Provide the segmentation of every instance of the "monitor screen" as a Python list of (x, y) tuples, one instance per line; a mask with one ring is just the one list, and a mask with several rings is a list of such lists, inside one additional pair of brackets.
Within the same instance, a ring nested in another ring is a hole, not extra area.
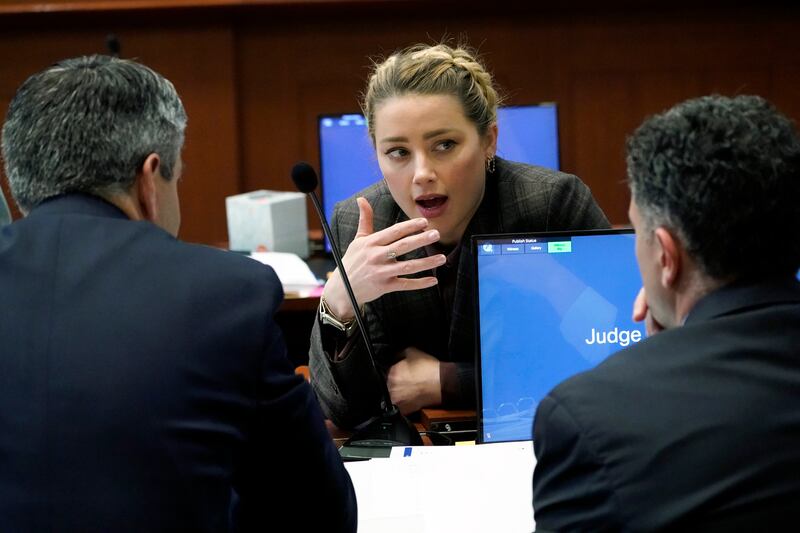
[[(366, 122), (362, 114), (321, 115), (318, 122), (320, 143), (322, 204), (326, 215), (330, 221), (335, 204), (376, 182), (382, 178), (372, 143), (368, 135)], [(557, 111), (555, 103), (534, 105), (502, 107), (498, 109), (498, 140), (497, 155), (508, 160), (538, 165), (554, 169), (559, 169)], [(330, 251), (329, 245), (326, 241), (326, 250)]]
[(635, 238), (632, 230), (600, 230), (602, 231), (474, 237), (472, 243), (476, 264), (476, 312), (478, 319), (478, 353), (477, 364), (479, 423), (478, 442), (495, 442), (531, 439), (533, 417), (538, 403), (554, 386), (572, 375), (591, 368), (613, 353), (644, 338), (645, 334), (643, 324), (633, 322), (631, 316), (633, 302), (642, 285), (635, 257)]

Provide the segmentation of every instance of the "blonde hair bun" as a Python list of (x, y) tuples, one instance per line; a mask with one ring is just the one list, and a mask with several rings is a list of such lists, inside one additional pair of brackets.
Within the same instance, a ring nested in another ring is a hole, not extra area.
[(460, 45), (455, 48), (443, 43), (433, 45), (417, 44), (396, 52), (381, 62), (376, 62), (363, 97), (362, 108), (367, 119), (370, 137), (374, 140), (374, 115), (376, 107), (389, 98), (410, 94), (433, 95), (453, 95), (461, 102), (466, 117), (474, 123), (482, 136), (497, 119), (497, 108), (500, 100), (491, 75), (468, 47)]

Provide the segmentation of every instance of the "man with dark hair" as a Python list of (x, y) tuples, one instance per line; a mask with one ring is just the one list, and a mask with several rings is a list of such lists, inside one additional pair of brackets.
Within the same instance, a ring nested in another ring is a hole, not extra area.
[(634, 307), (634, 318), (645, 321), (650, 338), (607, 359), (604, 363), (559, 385), (539, 404), (534, 425), (534, 444), (537, 462), (533, 478), (533, 507), (538, 528), (557, 531), (766, 530), (800, 516), (800, 284), (795, 277), (800, 264), (800, 140), (792, 123), (760, 97), (709, 97), (690, 100), (644, 122), (627, 142), (628, 177), (632, 195), (629, 215), (636, 232), (636, 252), (644, 287)]
[(319, 407), (309, 386), (293, 372), (273, 316), (284, 295), (273, 271), (245, 257), (176, 240), (180, 219), (177, 187), (187, 115), (171, 82), (139, 63), (94, 55), (64, 61), (25, 80), (11, 102), (2, 134), (2, 151), (12, 195), (26, 217), (0, 230), (0, 292), (3, 310), (0, 335), (0, 531), (356, 531), (356, 503), (351, 481), (325, 428)]

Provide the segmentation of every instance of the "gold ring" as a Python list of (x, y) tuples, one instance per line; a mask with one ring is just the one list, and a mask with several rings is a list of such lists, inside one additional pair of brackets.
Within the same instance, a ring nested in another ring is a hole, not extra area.
[(386, 252), (386, 258), (389, 260), (395, 260), (397, 256), (396, 250), (390, 249)]

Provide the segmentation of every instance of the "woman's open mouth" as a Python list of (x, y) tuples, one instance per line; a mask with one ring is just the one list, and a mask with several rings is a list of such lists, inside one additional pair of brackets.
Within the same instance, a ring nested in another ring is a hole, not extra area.
[(414, 199), (418, 210), (423, 217), (428, 218), (434, 218), (442, 215), (447, 207), (448, 197), (444, 195), (437, 195), (424, 195)]

